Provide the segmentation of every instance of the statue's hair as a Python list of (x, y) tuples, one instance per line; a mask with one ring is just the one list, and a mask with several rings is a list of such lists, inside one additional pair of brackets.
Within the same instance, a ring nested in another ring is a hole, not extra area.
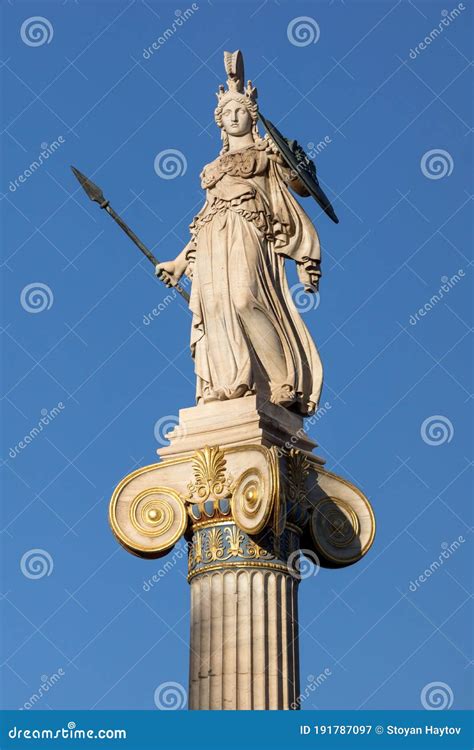
[(223, 126), (222, 114), (226, 103), (231, 100), (237, 101), (245, 106), (252, 120), (252, 136), (254, 141), (257, 142), (261, 139), (257, 126), (258, 118), (258, 107), (257, 103), (244, 94), (233, 92), (227, 92), (225, 96), (220, 98), (219, 103), (214, 112), (215, 120), (221, 131), (221, 138), (223, 145), (221, 150), (221, 154), (227, 153), (229, 146), (229, 142), (228, 135)]

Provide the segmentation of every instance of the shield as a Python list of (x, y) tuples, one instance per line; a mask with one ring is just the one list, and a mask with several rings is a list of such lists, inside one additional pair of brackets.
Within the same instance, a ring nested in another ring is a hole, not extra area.
[(301, 146), (294, 140), (289, 140), (283, 136), (275, 126), (260, 113), (258, 114), (269, 136), (274, 142), (283, 158), (290, 168), (294, 170), (308, 191), (314, 198), (324, 211), (335, 223), (340, 223), (329, 200), (322, 189), (317, 178), (316, 167), (314, 163), (307, 155)]

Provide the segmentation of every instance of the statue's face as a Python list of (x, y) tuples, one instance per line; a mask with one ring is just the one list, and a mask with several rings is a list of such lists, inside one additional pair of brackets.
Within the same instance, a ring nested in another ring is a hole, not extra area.
[(236, 100), (230, 100), (225, 103), (222, 114), (222, 121), (224, 129), (228, 134), (236, 136), (242, 136), (250, 132), (252, 127), (252, 119), (245, 105)]

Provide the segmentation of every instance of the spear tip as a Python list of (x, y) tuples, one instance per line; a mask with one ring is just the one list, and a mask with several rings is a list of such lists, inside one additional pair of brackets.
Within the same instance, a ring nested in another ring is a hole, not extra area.
[(91, 200), (100, 203), (104, 203), (105, 199), (102, 190), (94, 183), (75, 167), (71, 164), (71, 169), (73, 173), (81, 185), (88, 196)]

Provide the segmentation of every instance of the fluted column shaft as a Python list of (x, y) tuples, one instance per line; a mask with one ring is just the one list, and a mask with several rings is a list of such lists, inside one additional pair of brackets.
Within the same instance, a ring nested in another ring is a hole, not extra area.
[[(199, 529), (194, 534), (190, 558), (191, 618), (189, 708), (203, 710), (244, 709), (290, 709), (298, 706), (299, 684), (297, 595), (298, 578), (290, 572), (282, 560), (282, 541), (286, 553), (297, 545), (298, 534), (287, 530), (275, 551), (267, 533), (264, 540), (257, 540), (242, 533), (230, 520)], [(210, 549), (215, 559), (213, 563), (204, 564)], [(234, 547), (226, 545), (226, 539), (234, 540)]]

